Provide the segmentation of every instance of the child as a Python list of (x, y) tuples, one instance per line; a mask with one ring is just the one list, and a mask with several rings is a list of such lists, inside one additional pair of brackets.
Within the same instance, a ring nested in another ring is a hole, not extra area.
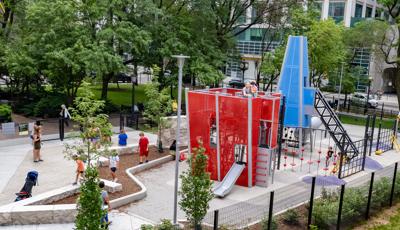
[(84, 163), (81, 159), (80, 160), (77, 154), (75, 154), (74, 153), (73, 158), (75, 161), (77, 165), (76, 176), (75, 183), (74, 181), (73, 185), (77, 185), (78, 181), (81, 175), (82, 176), (83, 176), (85, 168)]
[(332, 147), (330, 146), (329, 146), (326, 157), (326, 167), (328, 167), (330, 158), (333, 156), (334, 152)]
[(112, 224), (111, 223), (108, 218), (108, 212), (111, 208), (109, 200), (109, 197), (107, 191), (104, 190), (104, 185), (105, 187), (104, 181), (100, 181), (99, 184), (99, 186), (102, 191), (101, 190), (102, 206), (102, 210), (105, 210), (105, 214), (101, 219), (101, 224), (103, 228), (104, 226), (106, 230), (108, 226), (108, 225)]
[(140, 160), (139, 164), (142, 164), (143, 162), (143, 156), (145, 159), (146, 164), (149, 161), (147, 160), (148, 154), (148, 146), (149, 142), (147, 138), (148, 137), (145, 137), (143, 132), (140, 132), (139, 135), (140, 136), (138, 148), (139, 148), (139, 152)]
[(111, 171), (111, 175), (114, 182), (117, 182), (116, 172), (119, 166), (119, 158), (118, 154), (113, 154), (113, 155), (109, 157), (109, 166)]
[(127, 141), (128, 137), (127, 134), (126, 134), (124, 129), (121, 129), (120, 132), (119, 137), (118, 135), (119, 140), (118, 144), (120, 145), (118, 146), (125, 146), (127, 145)]

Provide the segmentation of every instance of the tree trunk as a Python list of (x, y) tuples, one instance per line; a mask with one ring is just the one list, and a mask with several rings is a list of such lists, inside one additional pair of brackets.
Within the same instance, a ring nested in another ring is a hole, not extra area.
[(104, 75), (102, 78), (102, 88), (101, 99), (105, 101), (107, 100), (108, 92), (108, 86), (109, 82), (111, 79), (113, 75), (113, 73), (111, 73)]
[(398, 102), (399, 110), (400, 108), (400, 67), (399, 65), (396, 69), (395, 85), (395, 88)]

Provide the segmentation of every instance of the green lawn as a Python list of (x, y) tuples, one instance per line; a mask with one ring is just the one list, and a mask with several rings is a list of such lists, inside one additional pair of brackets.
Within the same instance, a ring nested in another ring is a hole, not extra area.
[[(117, 105), (121, 105), (130, 106), (132, 101), (132, 85), (130, 84), (119, 84), (119, 89), (116, 84), (111, 83), (113, 84), (109, 84), (108, 94), (108, 98), (113, 104)], [(143, 85), (137, 85), (139, 86), (135, 86), (135, 102), (138, 103), (142, 103), (146, 101), (146, 97), (144, 91), (145, 86)], [(97, 98), (100, 98), (101, 94), (101, 85), (96, 85), (92, 86), (93, 93), (95, 94)]]
[[(132, 101), (132, 85), (129, 83), (125, 83), (119, 84), (119, 88), (118, 89), (117, 84), (113, 83), (109, 83), (108, 95), (108, 99), (114, 104), (119, 106), (120, 105), (130, 106)], [(145, 85), (138, 85), (136, 86), (135, 87), (135, 103), (144, 103), (147, 99), (145, 95), (144, 88), (145, 90)], [(100, 84), (98, 85), (93, 85), (92, 87), (93, 93), (97, 96), (95, 97), (100, 98), (101, 94), (101, 90), (102, 86)], [(175, 100), (177, 97), (177, 89), (174, 89), (173, 94)], [(185, 97), (184, 90), (182, 93), (182, 101), (184, 104)]]
[[(339, 115), (339, 119), (340, 119), (342, 123), (346, 124), (350, 124), (355, 125), (365, 126), (366, 122), (366, 118), (361, 117), (357, 117), (346, 115)], [(394, 119), (383, 119), (382, 124), (382, 128), (393, 128), (394, 123)], [(379, 127), (379, 118), (376, 119), (375, 127)]]

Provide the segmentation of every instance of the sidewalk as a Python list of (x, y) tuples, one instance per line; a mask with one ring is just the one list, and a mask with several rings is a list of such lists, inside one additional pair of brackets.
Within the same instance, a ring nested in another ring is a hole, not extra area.
[[(113, 223), (109, 226), (109, 230), (140, 230), (141, 225), (148, 224), (154, 225), (155, 223), (136, 215), (123, 213), (116, 211), (112, 211), (109, 215), (109, 217), (112, 222)], [(72, 222), (71, 224), (53, 224), (31, 225), (24, 225), (4, 226), (0, 226), (0, 230), (73, 230), (75, 226)]]
[[(75, 164), (73, 161), (65, 159), (63, 153), (64, 143), (72, 144), (78, 140), (68, 139), (63, 142), (59, 141), (60, 140), (44, 142), (42, 148), (42, 154), (44, 161), (39, 163), (34, 163), (32, 159), (32, 147), (29, 140), (26, 140), (27, 144), (18, 144), (11, 146), (2, 146), (0, 141), (0, 169), (0, 175), (2, 179), (0, 181), (0, 206), (14, 201), (16, 192), (17, 192), (22, 188), (27, 172), (31, 170), (35, 170), (39, 172), (39, 186), (33, 187), (33, 195), (42, 193), (54, 189), (68, 185), (74, 181), (75, 173)], [(126, 133), (129, 135), (128, 144), (137, 144), (139, 137), (139, 131), (131, 131)], [(156, 143), (157, 136), (153, 134), (145, 134), (148, 136), (150, 143)], [(117, 140), (117, 134), (112, 137), (113, 142), (116, 146)], [(20, 139), (15, 141), (19, 143)], [(7, 140), (8, 144), (11, 141)]]

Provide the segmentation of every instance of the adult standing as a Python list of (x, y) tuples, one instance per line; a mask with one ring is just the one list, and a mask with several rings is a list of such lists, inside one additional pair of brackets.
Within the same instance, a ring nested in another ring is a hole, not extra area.
[(41, 158), (40, 154), (41, 146), (41, 129), (40, 125), (35, 125), (34, 128), (34, 133), (32, 138), (33, 140), (33, 159), (35, 163), (40, 162), (38, 161), (43, 161)]
[(148, 161), (148, 159), (147, 159), (149, 151), (148, 148), (149, 141), (147, 137), (145, 137), (143, 132), (140, 132), (139, 135), (140, 136), (138, 148), (139, 148), (139, 152), (140, 160), (139, 164), (141, 164), (143, 163), (143, 159), (144, 157), (146, 164)]
[(68, 120), (71, 119), (71, 116), (68, 110), (64, 104), (61, 105), (60, 117), (63, 118), (64, 121), (67, 127), (69, 126)]

